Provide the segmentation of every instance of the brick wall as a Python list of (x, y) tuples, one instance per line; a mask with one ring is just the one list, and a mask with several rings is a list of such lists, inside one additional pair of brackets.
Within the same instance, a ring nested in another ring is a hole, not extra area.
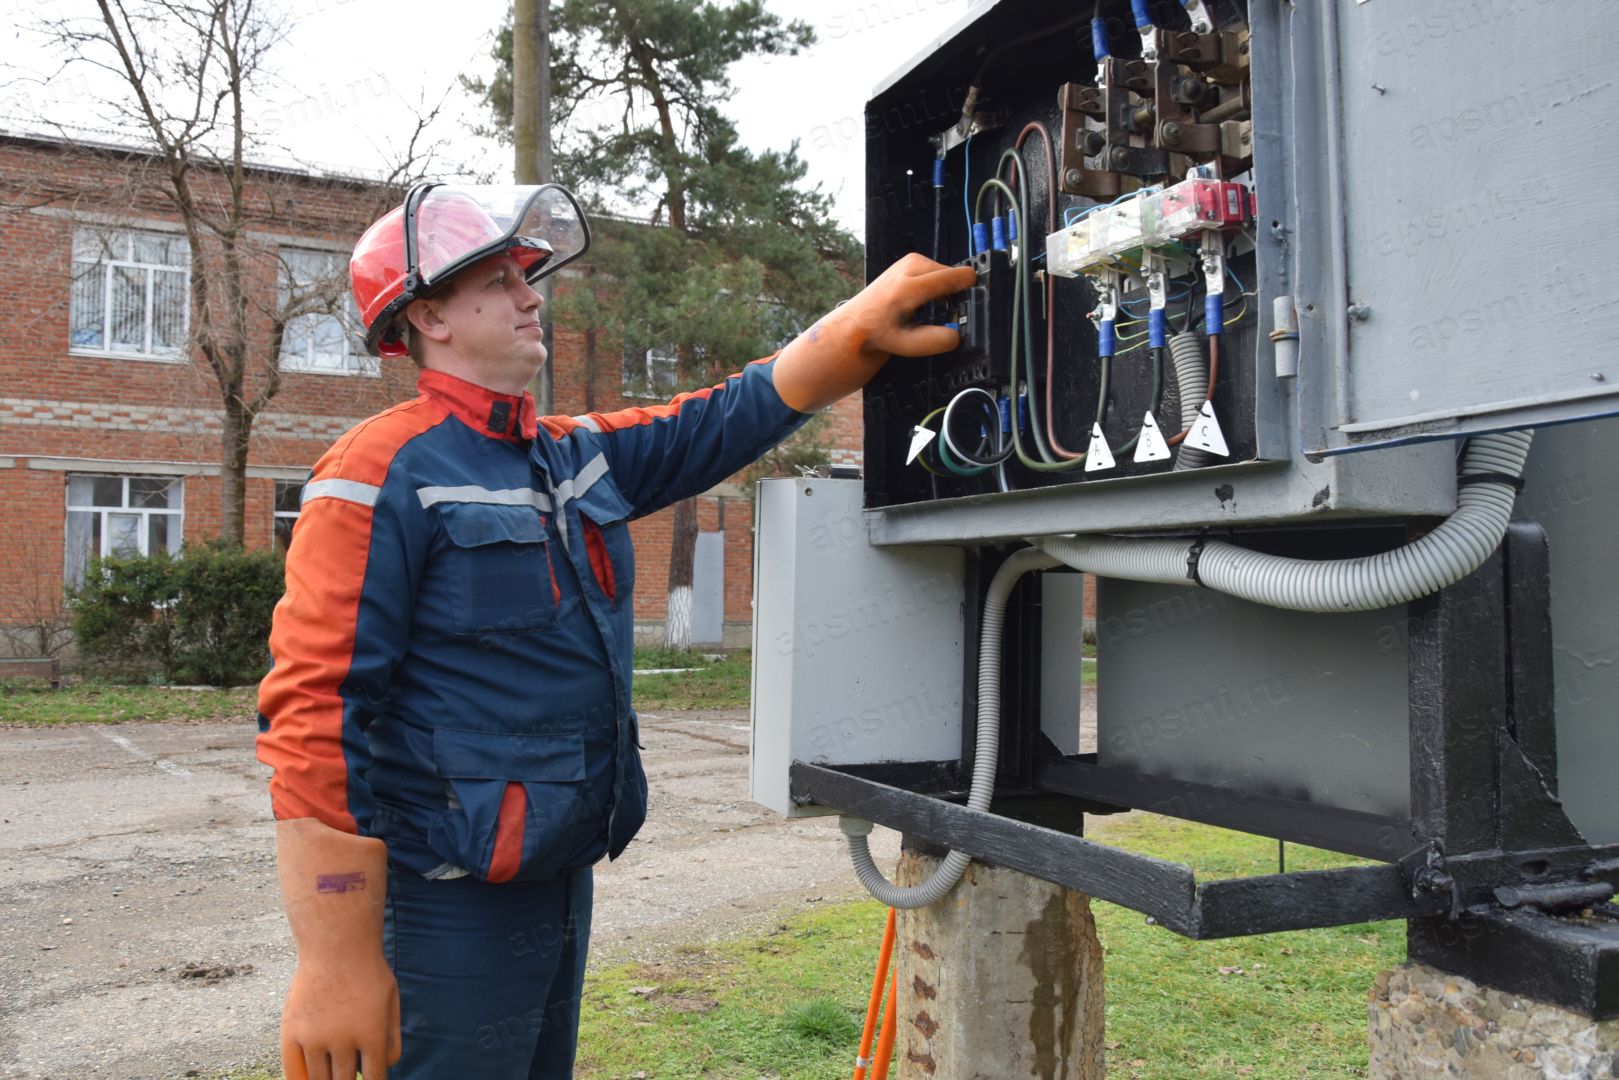
[[(221, 520), (219, 393), (200, 355), (175, 362), (87, 355), (69, 349), (72, 238), (76, 223), (93, 223), (173, 230), (179, 226), (151, 177), (156, 165), (136, 155), (0, 137), (0, 293), (9, 299), (8, 319), (0, 327), (0, 494), (11, 513), (0, 541), (0, 566), (19, 568), (0, 577), (0, 627), (30, 620), (38, 608), (51, 605), (64, 575), (66, 479), (72, 473), (117, 472), (184, 476), (184, 538), (201, 541), (217, 535)], [(247, 543), (270, 545), (275, 480), (300, 478), (330, 442), (361, 419), (414, 394), (415, 369), (408, 360), (383, 361), (378, 377), (283, 372), (281, 389), (254, 426), (247, 489)], [(251, 174), (246, 197), (257, 219), (247, 247), (252, 279), (266, 300), (248, 330), (259, 351), (246, 391), (255, 393), (268, 369), (269, 312), (277, 287), (275, 251), (282, 245), (347, 251), (364, 227), (389, 205), (385, 193), (356, 180), (263, 170)], [(555, 399), (558, 412), (608, 411), (648, 401), (622, 396), (620, 352), (600, 335), (558, 328), (551, 343)], [(740, 476), (699, 499), (700, 529), (726, 528), (725, 618), (729, 643), (744, 643), (751, 619), (752, 503)], [(635, 615), (650, 638), (662, 627), (671, 517), (666, 510), (631, 526), (638, 554)], [(836, 464), (859, 464), (860, 419), (857, 395), (836, 406), (823, 437)], [(207, 200), (226, 196), (220, 177), (203, 177), (200, 190)], [(580, 279), (571, 267), (557, 284), (564, 290)]]

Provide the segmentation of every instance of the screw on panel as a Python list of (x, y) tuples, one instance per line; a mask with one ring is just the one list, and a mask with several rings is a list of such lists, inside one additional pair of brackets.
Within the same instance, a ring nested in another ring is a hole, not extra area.
[(1371, 316), (1371, 308), (1367, 305), (1358, 303), (1349, 305), (1347, 312), (1350, 317), (1356, 321), (1366, 321)]
[(1374, 82), (1371, 84), (1371, 88), (1380, 95), (1386, 94), (1386, 87)]
[(1064, 180), (1066, 185), (1072, 187), (1076, 187), (1083, 181), (1083, 176), (1080, 170), (1076, 168), (1069, 168), (1064, 175)]
[(1600, 372), (1593, 372), (1590, 376), (1593, 381), (1600, 382), (1605, 381), (1605, 375)]

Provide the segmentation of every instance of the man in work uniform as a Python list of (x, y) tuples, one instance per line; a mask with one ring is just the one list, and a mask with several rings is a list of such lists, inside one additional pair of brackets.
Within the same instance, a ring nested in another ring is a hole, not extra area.
[(626, 522), (707, 490), (781, 441), (814, 412), (862, 386), (892, 354), (934, 355), (956, 347), (955, 330), (910, 323), (919, 306), (971, 286), (975, 273), (909, 255), (775, 356), (667, 405), (576, 417), (537, 417), (526, 388), (546, 358), (533, 282), (581, 255), (589, 244), (585, 216), (566, 189), (418, 187), (359, 240), (350, 267), (371, 352), (420, 363), (419, 396), (358, 424), (319, 460), (305, 489), (271, 637), (274, 668), (261, 685), (258, 757), (271, 767), (280, 879), (299, 958), (285, 1004), (280, 1045), (288, 1078), (377, 1080), (396, 1062), (395, 1078), (546, 1078), (571, 1076), (591, 911), (593, 862), (621, 854), (646, 816), (646, 786), (630, 700), (634, 562)]

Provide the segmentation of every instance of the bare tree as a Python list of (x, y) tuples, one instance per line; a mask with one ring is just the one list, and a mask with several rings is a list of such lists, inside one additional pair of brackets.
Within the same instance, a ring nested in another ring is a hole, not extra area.
[[(96, 16), (48, 18), (37, 28), (67, 69), (82, 65), (110, 74), (123, 91), (100, 101), (112, 130), (139, 145), (148, 161), (129, 170), (130, 192), (108, 193), (134, 207), (155, 203), (179, 219), (189, 251), (189, 314), (186, 343), (218, 391), (220, 407), (221, 539), (240, 544), (244, 540), (246, 473), (253, 425), (282, 388), (281, 352), (288, 329), (300, 316), (313, 313), (347, 316), (347, 267), (339, 262), (314, 275), (291, 266), (278, 246), (261, 238), (264, 226), (280, 224), (300, 184), (255, 166), (250, 156), (265, 145), (253, 129), (257, 87), (271, 75), (266, 60), (283, 33), (281, 24), (253, 0), (97, 0)], [(390, 174), (374, 184), (378, 213), (398, 200), (400, 188), (416, 177), (432, 150), (421, 147), (424, 131), (438, 113), (436, 108), (415, 117), (415, 127)], [(77, 202), (85, 193), (46, 189), (35, 196), (35, 204)], [(29, 200), (11, 200), (9, 209), (25, 208)]]
[(0, 643), (6, 656), (56, 656), (71, 642), (71, 612), (67, 607), (60, 568), (60, 548), (36, 539), (11, 546), (14, 560), (4, 575), (0, 575), (0, 607), (21, 617), (21, 621), (0, 626)]

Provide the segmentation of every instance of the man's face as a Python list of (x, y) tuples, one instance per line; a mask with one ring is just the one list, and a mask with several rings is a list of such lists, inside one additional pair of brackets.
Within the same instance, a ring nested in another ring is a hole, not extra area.
[(520, 266), (510, 254), (502, 253), (479, 261), (456, 275), (451, 290), (431, 300), (450, 335), (445, 345), (487, 377), (527, 384), (548, 358), (540, 323), (541, 295), (526, 282)]

